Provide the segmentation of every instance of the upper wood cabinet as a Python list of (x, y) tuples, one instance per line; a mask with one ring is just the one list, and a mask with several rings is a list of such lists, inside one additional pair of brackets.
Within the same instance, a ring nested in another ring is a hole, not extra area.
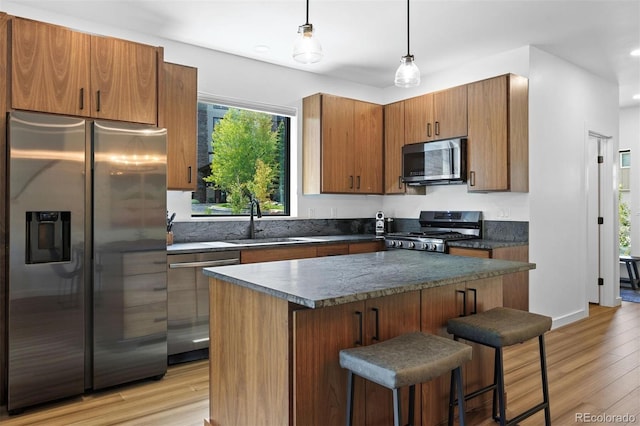
[(468, 191), (473, 192), (504, 191), (528, 192), (528, 79), (510, 74), (468, 84), (468, 157), (467, 162), (468, 174)]
[(90, 35), (73, 31), (63, 27), (19, 18), (13, 18), (11, 36), (11, 107), (18, 109), (83, 116), (90, 117)]
[(385, 158), (384, 189), (385, 194), (396, 194), (405, 192), (405, 185), (402, 181), (402, 148), (404, 145), (405, 135), (404, 131), (405, 127), (405, 102), (402, 101), (384, 106), (384, 154)]
[(19, 109), (152, 124), (157, 124), (158, 48), (118, 39), (91, 35), (74, 31), (60, 26), (14, 17), (12, 21), (11, 54), (11, 107)]
[(303, 99), (303, 193), (348, 193), (381, 194), (383, 182), (382, 152), (383, 148), (383, 109), (380, 105), (324, 94), (317, 94)]
[(197, 188), (197, 68), (168, 63), (164, 63), (162, 76), (161, 112), (158, 125), (167, 129), (167, 189), (195, 191)]
[(157, 109), (158, 49), (155, 47), (109, 37), (91, 36), (91, 74), (92, 106), (95, 110), (94, 117), (101, 118), (153, 124), (157, 124)]
[(408, 144), (459, 137), (467, 135), (467, 89), (464, 85), (412, 98), (405, 100), (405, 143)]

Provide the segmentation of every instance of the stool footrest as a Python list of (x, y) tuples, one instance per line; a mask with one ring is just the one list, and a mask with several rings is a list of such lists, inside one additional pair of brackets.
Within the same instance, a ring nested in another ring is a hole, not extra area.
[(520, 414), (511, 419), (506, 421), (505, 424), (507, 426), (511, 425), (515, 425), (523, 420), (544, 409), (548, 407), (548, 403), (543, 402), (539, 404)]

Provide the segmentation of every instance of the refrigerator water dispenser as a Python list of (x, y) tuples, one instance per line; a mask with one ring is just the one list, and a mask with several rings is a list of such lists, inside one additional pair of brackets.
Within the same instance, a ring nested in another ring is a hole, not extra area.
[(71, 237), (70, 233), (71, 227), (70, 221), (71, 215), (70, 211), (37, 211), (26, 212), (26, 264), (32, 264), (70, 261), (70, 249)]

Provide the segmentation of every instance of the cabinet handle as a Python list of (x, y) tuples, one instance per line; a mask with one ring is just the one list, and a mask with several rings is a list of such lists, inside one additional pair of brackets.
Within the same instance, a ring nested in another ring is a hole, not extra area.
[(463, 297), (463, 305), (462, 314), (459, 314), (460, 317), (463, 317), (467, 315), (466, 312), (466, 291), (464, 290), (457, 290), (457, 293), (461, 293)]
[(358, 340), (355, 341), (355, 345), (363, 345), (363, 313), (359, 311), (356, 311), (354, 315), (358, 316), (359, 327), (359, 331), (358, 336), (359, 334)]
[(398, 176), (398, 189), (402, 189), (402, 176)]
[(99, 89), (97, 92), (96, 107), (96, 111), (98, 112), (100, 111), (101, 103), (101, 92)]
[(380, 340), (379, 333), (379, 309), (377, 308), (370, 309), (374, 312), (375, 316), (375, 327), (374, 336), (372, 337), (372, 341), (378, 341)]
[(475, 186), (475, 172), (470, 170), (469, 177), (470, 186)]
[(187, 177), (189, 185), (192, 181), (192, 167), (190, 166), (188, 166), (188, 175)]
[(354, 187), (354, 180), (353, 175), (350, 175), (349, 180), (350, 178), (350, 189), (353, 189)]
[(431, 134), (431, 123), (427, 123), (427, 136), (429, 137), (433, 136)]
[(473, 311), (470, 313), (473, 314), (477, 314), (477, 289), (471, 288), (468, 289), (468, 290), (473, 293), (474, 297), (473, 304)]
[(360, 190), (361, 186), (361, 176), (357, 176), (357, 178), (356, 183), (357, 181), (356, 189)]
[(440, 125), (438, 121), (436, 121), (435, 124), (435, 135), (439, 135), (440, 133)]
[(80, 88), (80, 104), (79, 109), (82, 110), (84, 109), (84, 88)]

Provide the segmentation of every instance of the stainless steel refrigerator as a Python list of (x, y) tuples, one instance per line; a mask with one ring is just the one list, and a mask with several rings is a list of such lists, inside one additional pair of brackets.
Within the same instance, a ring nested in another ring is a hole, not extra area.
[(167, 366), (166, 199), (166, 130), (148, 126), (15, 111), (8, 115), (9, 228), (8, 339), (8, 409), (13, 412), (28, 406), (143, 378), (162, 377)]

